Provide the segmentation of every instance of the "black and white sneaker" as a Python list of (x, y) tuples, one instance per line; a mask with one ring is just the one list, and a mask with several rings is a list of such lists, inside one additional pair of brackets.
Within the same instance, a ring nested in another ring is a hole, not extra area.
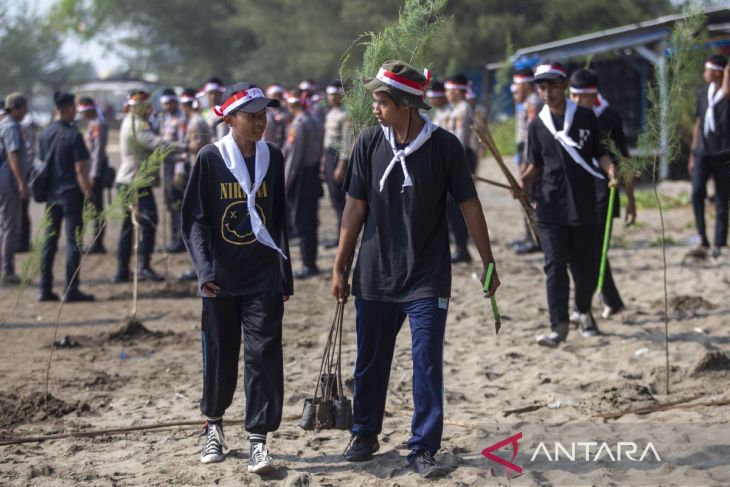
[(598, 328), (591, 312), (586, 313), (579, 313), (579, 317), (578, 321), (580, 326), (581, 335), (584, 337), (594, 337), (600, 335), (600, 332)]
[(220, 462), (224, 460), (223, 450), (225, 446), (225, 439), (221, 423), (206, 423), (206, 437), (205, 444), (200, 457), (202, 463), (211, 463)]
[(250, 450), (248, 464), (248, 472), (261, 475), (273, 472), (275, 468), (273, 461), (266, 447), (266, 444), (262, 442), (252, 442), (250, 445)]

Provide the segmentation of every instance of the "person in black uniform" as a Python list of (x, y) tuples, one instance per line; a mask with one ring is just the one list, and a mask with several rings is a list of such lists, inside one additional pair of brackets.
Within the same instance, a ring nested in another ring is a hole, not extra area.
[[(599, 78), (592, 70), (581, 68), (571, 74), (570, 87), (570, 97), (577, 105), (593, 110), (598, 119), (601, 130), (600, 140), (604, 145), (607, 152), (616, 163), (615, 157), (611, 152), (609, 140), (624, 159), (629, 156), (621, 118), (619, 114), (610, 106), (608, 101), (599, 94)], [(603, 307), (602, 317), (607, 318), (623, 309), (624, 305), (619, 292), (613, 279), (610, 264), (607, 259), (604, 283), (600, 296)], [(599, 243), (596, 247), (597, 254), (600, 259), (609, 201), (609, 187), (604, 173), (604, 179), (595, 179), (597, 200), (598, 220), (598, 232)], [(633, 185), (630, 180), (625, 187), (627, 198), (627, 206), (625, 216), (626, 225), (632, 225), (636, 219), (636, 208)], [(619, 218), (620, 212), (619, 195), (617, 191), (614, 203), (613, 218)], [(579, 318), (576, 311), (572, 318), (576, 322)]]
[(214, 107), (215, 112), (231, 130), (223, 138), (202, 148), (193, 167), (182, 204), (182, 224), (183, 240), (194, 265), (202, 298), (203, 380), (203, 396), (199, 406), (207, 419), (207, 435), (201, 458), (202, 463), (223, 461), (224, 439), (222, 424), (223, 415), (232, 402), (238, 375), (238, 361), (242, 330), (244, 346), (244, 376), (246, 399), (246, 429), (249, 433), (250, 445), (248, 472), (263, 474), (275, 469), (266, 447), (267, 433), (277, 430), (282, 417), (283, 395), (282, 321), (285, 301), (293, 294), (292, 277), (287, 235), (283, 156), (276, 146), (262, 140), (266, 124), (266, 107), (278, 105), (278, 101), (266, 98), (260, 88), (247, 83), (236, 83), (224, 91), (221, 105)]
[(92, 198), (92, 189), (88, 174), (87, 161), (91, 158), (81, 134), (73, 123), (77, 113), (74, 96), (69, 93), (56, 92), (54, 98), (58, 119), (41, 133), (39, 142), (40, 158), (44, 161), (50, 152), (48, 171), (49, 180), (48, 197), (48, 210), (51, 221), (42, 251), (38, 301), (57, 301), (60, 297), (52, 291), (53, 281), (53, 267), (62, 221), (65, 220), (66, 244), (66, 283), (69, 289), (65, 301), (94, 301), (94, 295), (82, 293), (79, 289), (79, 276), (77, 272), (81, 259), (80, 243), (77, 239), (77, 233), (83, 226), (82, 216), (84, 201)]
[(591, 303), (598, 277), (598, 260), (596, 256), (598, 226), (595, 179), (605, 179), (607, 174), (611, 184), (615, 184), (615, 167), (600, 141), (600, 127), (594, 112), (579, 106), (564, 96), (568, 87), (567, 70), (559, 63), (545, 63), (537, 67), (534, 78), (539, 96), (545, 104), (538, 115), (528, 126), (528, 142), (527, 167), (521, 175), (522, 188), (534, 184), (533, 193), (537, 206), (536, 213), (544, 255), (551, 334), (537, 337), (539, 345), (554, 347), (566, 339), (569, 327), (569, 292), (568, 265), (573, 277), (582, 336), (597, 336), (599, 332), (591, 312)]
[(727, 245), (728, 223), (730, 196), (730, 66), (726, 57), (721, 55), (713, 55), (705, 61), (704, 78), (708, 86), (699, 91), (696, 109), (696, 118), (688, 167), (692, 182), (692, 199), (697, 230), (700, 240), (698, 248), (693, 251), (693, 255), (704, 258), (710, 245), (705, 228), (704, 206), (707, 195), (706, 186), (710, 176), (715, 180), (715, 205), (716, 213), (714, 243), (711, 256), (716, 259), (720, 257), (722, 248)]

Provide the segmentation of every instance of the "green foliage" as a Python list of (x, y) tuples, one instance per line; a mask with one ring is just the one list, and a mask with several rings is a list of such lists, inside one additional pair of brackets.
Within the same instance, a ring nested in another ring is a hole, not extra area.
[[(226, 81), (236, 78), (261, 83), (276, 81), (291, 84), (306, 78), (329, 80), (337, 74), (341, 55), (361, 32), (378, 32), (393, 22), (403, 5), (403, 0), (381, 0), (374, 2), (359, 0), (272, 0), (265, 2), (250, 0), (212, 0), (202, 3), (197, 0), (56, 0), (50, 18), (59, 31), (70, 32), (82, 39), (94, 38), (123, 57), (134, 70), (156, 72), (164, 82), (194, 83), (214, 74), (221, 76)], [(516, 48), (647, 19), (671, 12), (674, 8), (669, 0), (615, 0), (611, 2), (590, 0), (449, 0), (441, 14), (454, 20), (439, 27), (429, 66), (440, 77), (461, 70), (481, 70), (485, 62), (502, 59), (511, 41)], [(362, 49), (350, 50), (354, 64), (361, 61)]]
[[(684, 192), (676, 196), (660, 194), (660, 201), (663, 209), (668, 209), (686, 207), (691, 204), (690, 193)], [(652, 190), (649, 189), (635, 190), (635, 200), (637, 209), (654, 209), (658, 208), (658, 203)], [(621, 203), (624, 208), (627, 204), (627, 198), (625, 194), (621, 192)]]
[(516, 121), (514, 117), (511, 117), (501, 121), (490, 123), (489, 128), (491, 134), (496, 144), (499, 151), (503, 156), (512, 155), (515, 153), (515, 125)]
[[(384, 61), (392, 59), (403, 60), (418, 69), (430, 67), (430, 48), (437, 30), (445, 21), (442, 14), (447, 0), (406, 0), (397, 23), (387, 27), (381, 32), (368, 32), (359, 37), (345, 54), (340, 72), (341, 78), (352, 80), (352, 89), (348, 90), (343, 100), (347, 110), (355, 136), (359, 135), (362, 130), (376, 123), (372, 111), (372, 95), (364, 88), (364, 79), (373, 78)], [(353, 49), (359, 47), (364, 49), (361, 66), (353, 66), (351, 54)]]
[(691, 113), (697, 87), (706, 53), (703, 48), (705, 17), (694, 4), (688, 8), (684, 19), (677, 24), (673, 30), (670, 43), (670, 56), (667, 57), (665, 66), (666, 86), (666, 103), (662, 98), (660, 81), (662, 77), (659, 66), (654, 80), (649, 84), (647, 90), (650, 107), (647, 113), (644, 129), (640, 135), (637, 143), (639, 156), (625, 160), (621, 166), (622, 177), (631, 177), (649, 170), (655, 172), (658, 159), (661, 155), (657, 152), (662, 145), (662, 124), (665, 123), (666, 145), (662, 154), (670, 161), (676, 160), (680, 150), (680, 143), (684, 133), (683, 128), (687, 126), (687, 113)]

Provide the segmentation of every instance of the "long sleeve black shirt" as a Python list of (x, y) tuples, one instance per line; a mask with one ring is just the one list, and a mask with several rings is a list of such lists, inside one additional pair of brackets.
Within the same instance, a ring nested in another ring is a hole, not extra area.
[[(293, 294), (291, 261), (283, 258), (277, 251), (257, 241), (252, 231), (245, 193), (238, 182), (228, 169), (217, 147), (210, 143), (199, 152), (186, 189), (182, 206), (182, 227), (183, 239), (196, 271), (200, 290), (205, 282), (214, 281), (221, 289), (219, 296), (240, 296), (266, 292), (278, 292), (288, 296)], [(274, 144), (269, 144), (270, 160), (268, 171), (256, 195), (256, 208), (272, 238), (284, 253), (289, 256), (286, 216), (286, 202), (284, 188), (284, 160), (281, 152)], [(245, 158), (252, 182), (254, 179), (255, 157)]]

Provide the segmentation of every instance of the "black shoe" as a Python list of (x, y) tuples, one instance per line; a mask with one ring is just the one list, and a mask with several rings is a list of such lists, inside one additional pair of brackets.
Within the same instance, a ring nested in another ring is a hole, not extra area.
[(300, 270), (293, 273), (293, 277), (297, 279), (307, 279), (319, 275), (319, 270), (317, 267), (313, 267), (305, 266)]
[(516, 246), (513, 248), (514, 252), (518, 255), (522, 255), (540, 252), (541, 250), (540, 246), (530, 241), (526, 241), (523, 245)]
[(452, 263), (468, 263), (472, 261), (472, 259), (467, 249), (463, 248), (457, 250), (455, 254), (452, 255), (451, 260)]
[(379, 450), (379, 443), (376, 435), (369, 437), (354, 434), (351, 439), (350, 443), (345, 451), (343, 455), (347, 461), (355, 462), (366, 461), (372, 459), (374, 453)]
[(44, 290), (39, 292), (38, 297), (38, 301), (43, 302), (53, 302), (58, 301), (60, 300), (59, 296), (55, 293), (49, 290)]
[(411, 464), (416, 472), (420, 474), (424, 478), (429, 479), (443, 477), (449, 473), (449, 469), (446, 467), (438, 463), (430, 452), (426, 451), (422, 452), (419, 452), (411, 462)]
[(327, 249), (337, 248), (340, 242), (336, 239), (331, 239), (333, 240), (327, 240), (322, 243), (322, 248)]
[(155, 271), (148, 267), (138, 270), (138, 281), (146, 281), (159, 282), (164, 280), (164, 278), (155, 272)]
[(130, 275), (128, 274), (117, 274), (112, 278), (112, 283), (117, 284), (123, 283), (127, 283), (131, 281)]
[(91, 294), (87, 294), (80, 291), (78, 289), (74, 290), (70, 290), (66, 298), (66, 302), (86, 302), (95, 301), (95, 296)]
[(196, 270), (190, 269), (181, 274), (179, 278), (180, 281), (196, 281), (197, 279), (197, 275), (195, 271)]

